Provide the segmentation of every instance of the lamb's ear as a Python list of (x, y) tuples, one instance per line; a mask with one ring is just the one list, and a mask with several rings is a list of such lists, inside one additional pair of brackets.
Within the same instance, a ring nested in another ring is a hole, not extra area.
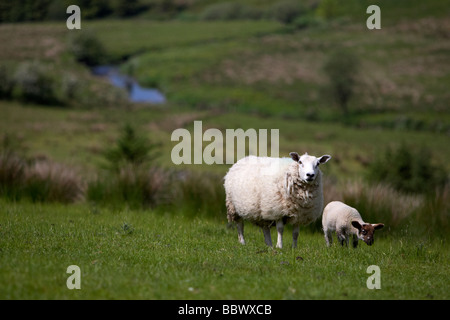
[(331, 156), (329, 155), (325, 155), (321, 156), (318, 160), (318, 164), (322, 164), (328, 162), (331, 158)]
[(298, 162), (300, 159), (300, 155), (299, 157), (298, 153), (294, 152), (292, 152), (289, 154), (294, 161)]
[(353, 227), (354, 227), (360, 231), (361, 231), (362, 226), (361, 225), (358, 221), (354, 220), (351, 222), (351, 223)]
[(384, 224), (380, 223), (376, 224), (372, 224), (372, 225), (376, 231), (377, 230), (380, 229), (384, 227)]

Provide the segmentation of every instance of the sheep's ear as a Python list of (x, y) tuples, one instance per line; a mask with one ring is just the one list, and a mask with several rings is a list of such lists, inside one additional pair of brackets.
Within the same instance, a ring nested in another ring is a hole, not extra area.
[(331, 156), (329, 155), (325, 155), (321, 156), (318, 160), (318, 164), (322, 164), (328, 162), (331, 158)]
[(376, 224), (372, 224), (372, 225), (376, 231), (377, 230), (380, 229), (384, 227), (384, 224), (380, 223)]
[(294, 161), (298, 162), (300, 159), (300, 155), (299, 157), (298, 153), (294, 152), (292, 152), (289, 154)]
[(353, 227), (354, 227), (360, 231), (361, 231), (362, 226), (361, 225), (358, 221), (353, 220), (351, 223)]

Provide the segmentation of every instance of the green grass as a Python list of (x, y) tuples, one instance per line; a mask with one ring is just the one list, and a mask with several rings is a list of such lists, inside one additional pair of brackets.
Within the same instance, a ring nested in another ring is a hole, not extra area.
[[(449, 244), (438, 239), (417, 239), (410, 235), (384, 237), (381, 230), (372, 248), (361, 242), (357, 249), (334, 246), (328, 249), (321, 233), (301, 232), (298, 249), (291, 249), (290, 228), (285, 232), (284, 250), (265, 247), (260, 229), (246, 224), (246, 246), (238, 244), (235, 228), (227, 228), (225, 218), (218, 220), (185, 219), (173, 213), (164, 215), (149, 211), (114, 211), (82, 205), (63, 206), (20, 203), (16, 204), (2, 201), (0, 219), (0, 246), (1, 250), (0, 299), (449, 299)], [(81, 268), (81, 290), (70, 290), (66, 288), (67, 268), (72, 264)], [(366, 286), (369, 265), (379, 265), (381, 272), (381, 290), (369, 290)]]
[[(72, 105), (62, 108), (24, 104), (14, 101), (0, 101), (0, 137), (7, 133), (19, 140), (23, 152), (29, 159), (47, 158), (76, 169), (84, 183), (92, 180), (105, 162), (102, 152), (115, 142), (124, 123), (131, 123), (153, 141), (161, 144), (161, 156), (153, 163), (164, 168), (194, 171), (196, 175), (182, 189), (184, 200), (166, 209), (147, 210), (125, 209), (127, 205), (95, 205), (88, 202), (68, 205), (0, 201), (0, 299), (383, 299), (449, 299), (449, 256), (447, 210), (448, 186), (421, 204), (422, 197), (391, 192), (383, 186), (366, 186), (361, 182), (369, 164), (380, 151), (405, 143), (413, 148), (427, 147), (433, 162), (450, 170), (449, 127), (449, 42), (445, 40), (448, 23), (448, 1), (403, 1), (378, 1), (382, 11), (382, 31), (369, 31), (365, 28), (366, 2), (345, 1), (349, 18), (327, 22), (316, 28), (293, 30), (272, 21), (237, 21), (231, 22), (123, 20), (82, 21), (82, 32), (94, 32), (107, 49), (110, 59), (116, 61), (128, 57), (122, 69), (136, 77), (142, 84), (160, 88), (168, 96), (168, 103), (161, 107), (131, 106), (120, 99), (107, 82), (94, 78), (87, 68), (76, 63), (65, 46), (69, 32), (63, 23), (0, 24), (0, 39), (4, 46), (0, 60), (12, 70), (24, 61), (37, 60), (46, 65), (59, 84), (65, 75), (75, 77), (78, 90)], [(284, 250), (266, 248), (259, 228), (246, 224), (246, 246), (239, 245), (235, 229), (226, 226), (220, 181), (230, 165), (188, 165), (175, 167), (169, 158), (175, 142), (170, 141), (171, 132), (179, 127), (192, 131), (194, 120), (203, 120), (203, 129), (280, 129), (280, 157), (292, 151), (332, 155), (334, 159), (322, 169), (327, 179), (327, 197), (344, 196), (366, 211), (369, 218), (390, 217), (400, 206), (402, 217), (396, 225), (379, 232), (373, 248), (362, 244), (355, 250), (338, 247), (326, 248), (322, 234), (310, 228), (301, 230), (299, 249), (290, 249), (290, 235), (287, 229)], [(352, 116), (344, 119), (325, 93), (327, 80), (321, 69), (331, 51), (339, 45), (352, 49), (361, 58), (362, 68), (355, 97), (351, 104)], [(373, 263), (381, 268), (382, 290), (366, 289), (367, 267)], [(81, 266), (82, 290), (68, 290), (66, 268), (73, 264)], [(419, 201), (419, 209), (409, 213), (408, 202)], [(199, 13), (213, 0), (194, 6)], [(265, 6), (273, 1), (253, 0), (254, 4)], [(431, 232), (440, 226), (440, 234)]]
[(118, 58), (148, 51), (157, 51), (173, 47), (185, 48), (191, 46), (201, 45), (205, 43), (218, 42), (231, 39), (244, 39), (254, 36), (259, 36), (270, 33), (279, 32), (282, 28), (281, 24), (274, 21), (242, 21), (230, 23), (231, 22), (188, 22), (178, 21), (160, 22), (145, 20), (114, 20), (90, 21), (85, 23), (84, 27), (88, 30), (97, 34), (105, 45), (108, 52), (114, 57)]
[[(262, 117), (237, 112), (221, 113), (213, 110), (194, 112), (190, 110), (154, 109), (138, 109), (131, 112), (125, 109), (105, 110), (66, 110), (32, 106), (24, 106), (16, 103), (0, 102), (2, 133), (8, 133), (18, 138), (22, 143), (25, 153), (31, 157), (45, 157), (77, 167), (85, 179), (106, 162), (102, 154), (117, 138), (124, 123), (132, 123), (143, 132), (145, 136), (157, 143), (161, 143), (160, 156), (155, 162), (165, 167), (174, 167), (170, 157), (172, 148), (178, 143), (170, 141), (171, 133), (178, 128), (187, 128), (193, 137), (193, 120), (203, 120), (203, 130), (210, 128), (218, 128), (225, 135), (226, 128), (263, 129), (279, 129), (280, 137), (280, 156), (287, 156), (291, 151), (303, 152), (307, 151), (311, 154), (331, 154), (334, 158), (324, 169), (325, 175), (332, 175), (339, 179), (347, 180), (364, 175), (367, 164), (388, 146), (396, 146), (402, 143), (412, 144), (414, 140), (414, 146), (421, 147), (425, 146), (431, 150), (434, 161), (450, 170), (447, 135), (428, 132), (373, 128), (369, 125), (365, 128), (358, 128), (337, 123), (308, 122), (303, 120)], [(191, 170), (205, 170), (225, 174), (230, 165), (191, 165), (184, 168)], [(204, 142), (204, 148), (211, 142)]]

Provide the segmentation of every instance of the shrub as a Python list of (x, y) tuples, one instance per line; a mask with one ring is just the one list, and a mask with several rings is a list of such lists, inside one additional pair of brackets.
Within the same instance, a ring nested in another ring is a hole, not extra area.
[(32, 62), (25, 62), (20, 64), (14, 75), (14, 81), (15, 85), (13, 93), (15, 97), (25, 102), (44, 104), (54, 104), (58, 103), (55, 92), (55, 79), (50, 75), (49, 70), (46, 66), (36, 61)]
[(7, 99), (11, 98), (13, 89), (14, 83), (13, 77), (10, 70), (5, 65), (1, 65), (0, 68), (0, 99)]
[(107, 53), (99, 39), (92, 33), (79, 31), (70, 34), (68, 41), (68, 49), (70, 53), (72, 53), (76, 60), (89, 66), (101, 65), (107, 61)]
[(314, 27), (318, 27), (323, 25), (324, 21), (317, 17), (312, 15), (305, 15), (295, 18), (295, 19), (292, 23), (294, 27), (298, 29), (302, 29)]
[(65, 73), (62, 77), (60, 85), (60, 93), (61, 97), (60, 100), (65, 100), (68, 104), (72, 103), (80, 98), (81, 94), (80, 94), (82, 86), (82, 83), (77, 76), (71, 73)]
[(321, 0), (317, 8), (317, 15), (322, 18), (326, 20), (330, 20), (335, 18), (339, 16), (340, 12), (339, 7), (340, 5), (337, 0)]
[(114, 146), (105, 152), (105, 158), (109, 163), (109, 169), (117, 172), (120, 171), (122, 167), (127, 166), (138, 167), (147, 163), (155, 159), (158, 154), (156, 150), (159, 144), (152, 143), (142, 136), (138, 134), (135, 128), (129, 124), (126, 124), (123, 128)]
[(434, 193), (435, 189), (443, 187), (447, 181), (448, 174), (443, 166), (435, 165), (432, 161), (432, 153), (426, 148), (417, 149), (402, 143), (397, 149), (387, 148), (376, 160), (372, 162), (369, 168), (368, 178), (372, 181), (382, 181), (387, 183), (398, 190), (417, 193)]
[(324, 70), (328, 77), (330, 84), (331, 94), (341, 109), (344, 115), (349, 114), (348, 104), (353, 95), (359, 70), (360, 65), (358, 57), (353, 53), (345, 49), (339, 49), (331, 54), (324, 66)]
[(244, 5), (240, 3), (236, 2), (224, 2), (220, 3), (213, 4), (205, 8), (201, 15), (201, 19), (206, 20), (226, 20), (249, 19), (260, 19), (264, 13), (262, 11), (256, 8)]
[(280, 22), (287, 24), (291, 23), (297, 18), (306, 12), (305, 8), (299, 1), (291, 0), (286, 0), (275, 3), (270, 9), (270, 15), (275, 19)]
[(156, 149), (158, 145), (153, 143), (138, 133), (136, 129), (130, 124), (126, 124), (121, 131), (120, 135), (113, 146), (104, 152), (104, 156), (108, 163), (106, 170), (102, 175), (89, 183), (87, 194), (88, 200), (98, 203), (121, 205), (125, 204), (133, 208), (146, 207), (154, 207), (159, 204), (164, 202), (166, 193), (163, 191), (168, 184), (170, 179), (170, 173), (155, 167), (150, 167), (150, 163), (158, 156)]

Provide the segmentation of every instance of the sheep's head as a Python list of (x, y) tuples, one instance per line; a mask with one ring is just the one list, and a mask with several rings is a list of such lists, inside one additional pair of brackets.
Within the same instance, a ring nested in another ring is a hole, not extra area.
[(330, 158), (332, 157), (328, 155), (324, 155), (318, 158), (314, 156), (311, 156), (306, 153), (300, 157), (295, 151), (290, 153), (291, 158), (299, 164), (299, 173), (300, 179), (309, 183), (314, 181), (318, 175), (319, 169), (319, 165), (327, 162)]
[(380, 223), (375, 224), (365, 223), (361, 225), (359, 222), (354, 220), (353, 222), (352, 220), (352, 226), (358, 229), (358, 238), (363, 241), (370, 246), (371, 245), (373, 244), (374, 240), (374, 233), (375, 231), (384, 227), (384, 224)]

